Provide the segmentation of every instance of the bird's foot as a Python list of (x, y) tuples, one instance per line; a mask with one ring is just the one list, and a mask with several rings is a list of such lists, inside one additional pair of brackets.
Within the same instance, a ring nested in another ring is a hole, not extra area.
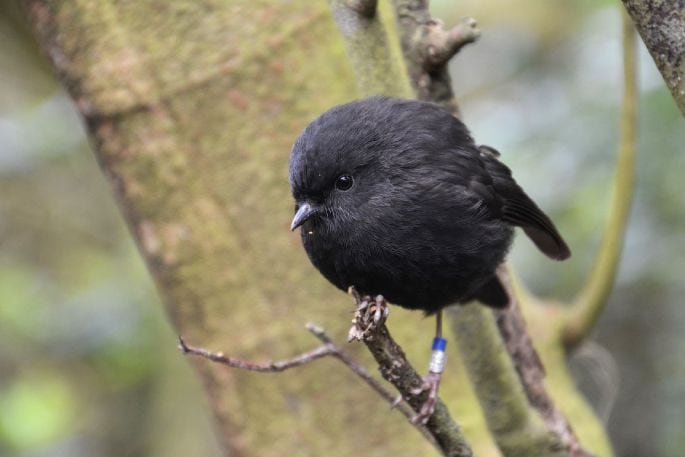
[(428, 395), (416, 416), (411, 419), (414, 424), (426, 424), (435, 411), (435, 407), (437, 402), (439, 386), (442, 374), (429, 371), (428, 375), (423, 378), (423, 382), (421, 386), (411, 391), (412, 395), (420, 395), (424, 392), (428, 391)]
[(348, 292), (354, 297), (357, 307), (352, 322), (353, 324), (348, 333), (348, 341), (356, 340), (361, 341), (371, 339), (373, 335), (385, 322), (389, 314), (389, 307), (383, 296), (379, 295), (372, 297), (368, 295), (362, 296), (358, 293), (354, 287), (350, 287)]

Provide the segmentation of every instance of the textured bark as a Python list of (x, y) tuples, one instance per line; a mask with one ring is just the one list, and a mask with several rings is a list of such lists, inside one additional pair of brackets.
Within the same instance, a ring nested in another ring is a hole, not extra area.
[[(335, 292), (310, 266), (297, 237), (287, 231), (292, 209), (285, 167), (293, 138), (315, 114), (355, 96), (353, 71), (325, 3), (300, 0), (289, 2), (258, 0), (167, 0), (108, 1), (104, 0), (23, 0), (42, 46), (83, 114), (100, 163), (115, 190), (123, 212), (153, 276), (175, 327), (193, 343), (249, 359), (281, 359), (311, 348), (311, 337), (301, 326), (310, 319), (326, 326), (339, 341), (345, 337), (352, 308), (346, 295)], [(199, 360), (193, 362), (207, 390), (223, 444), (231, 455), (321, 455), (410, 456), (435, 454), (429, 443), (341, 365), (330, 359), (274, 376), (231, 370)], [(565, 367), (565, 355), (547, 318), (556, 308), (548, 308), (527, 319), (549, 373), (548, 385), (575, 427), (582, 442), (599, 455), (611, 455), (600, 424), (577, 393)], [(452, 356), (440, 393), (473, 444), (476, 455), (497, 455), (472, 392), (456, 357)], [(427, 364), (432, 322), (394, 307), (390, 324), (395, 337), (418, 367)], [(360, 344), (349, 349), (369, 361)]]
[(388, 31), (377, 13), (377, 2), (368, 0), (329, 0), (331, 11), (339, 30), (343, 38), (359, 89), (360, 94), (364, 96), (375, 95), (402, 96), (410, 99), (412, 94), (407, 79), (400, 77), (387, 77), (391, 75), (401, 75), (403, 71), (402, 60), (393, 54), (393, 49), (389, 42)]
[(539, 437), (532, 442), (548, 443), (547, 454), (558, 453), (572, 457), (589, 457), (590, 455), (582, 446), (567, 419), (557, 406), (547, 390), (545, 383), (546, 372), (537, 352), (528, 333), (527, 326), (521, 312), (520, 304), (512, 289), (509, 274), (502, 268), (498, 275), (508, 292), (510, 299), (509, 307), (495, 312), (497, 326), (504, 345), (516, 370), (529, 404), (540, 416), (544, 424), (543, 430), (547, 437)]
[(632, 18), (644, 42), (662, 75), (673, 97), (681, 112), (685, 117), (685, 0), (623, 0), (624, 5)]
[[(389, 334), (384, 324), (371, 339), (366, 340), (366, 344), (379, 366), (384, 379), (396, 386), (417, 414), (427, 399), (427, 391), (412, 395), (411, 391), (422, 390), (423, 380), (412, 367), (408, 364), (403, 350), (393, 339)], [(458, 425), (454, 421), (442, 400), (438, 398), (435, 406), (435, 410), (425, 426), (432, 432), (436, 442), (446, 457), (473, 457), (473, 451), (465, 440)]]

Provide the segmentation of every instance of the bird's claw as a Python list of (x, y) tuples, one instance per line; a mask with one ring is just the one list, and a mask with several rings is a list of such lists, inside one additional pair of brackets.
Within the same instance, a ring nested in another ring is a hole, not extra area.
[(352, 322), (353, 324), (348, 333), (348, 341), (356, 340), (361, 341), (372, 338), (373, 333), (385, 323), (389, 314), (389, 308), (383, 296), (379, 295), (373, 297), (366, 295), (362, 297), (354, 287), (350, 287), (349, 292), (354, 298), (357, 306)]
[(438, 397), (437, 395), (441, 378), (441, 374), (439, 373), (429, 372), (427, 376), (423, 378), (423, 381), (420, 387), (416, 388), (411, 391), (411, 395), (420, 395), (424, 392), (428, 391), (428, 395), (417, 414), (412, 419), (412, 423), (417, 424), (426, 424), (434, 412)]

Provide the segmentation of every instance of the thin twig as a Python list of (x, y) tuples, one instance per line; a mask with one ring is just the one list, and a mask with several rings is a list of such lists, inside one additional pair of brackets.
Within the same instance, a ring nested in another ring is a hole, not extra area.
[(232, 367), (250, 371), (263, 372), (280, 372), (292, 368), (301, 366), (312, 362), (318, 359), (336, 354), (336, 348), (331, 344), (326, 344), (307, 352), (288, 359), (276, 361), (271, 361), (260, 363), (239, 359), (227, 356), (222, 352), (215, 352), (199, 347), (192, 346), (187, 344), (182, 337), (179, 337), (179, 349), (185, 354), (197, 355), (217, 363), (223, 364)]
[(636, 61), (636, 32), (628, 15), (624, 11), (623, 15), (624, 83), (624, 88), (620, 119), (620, 137), (618, 157), (614, 179), (610, 212), (604, 231), (602, 242), (593, 267), (590, 271), (585, 285), (577, 297), (567, 316), (563, 331), (563, 342), (568, 349), (577, 346), (590, 333), (603, 310), (614, 283), (621, 255), (633, 195), (635, 171), (635, 147), (637, 102)]
[(417, 424), (413, 421), (414, 415), (413, 411), (406, 401), (391, 392), (375, 378), (362, 366), (355, 361), (344, 351), (339, 346), (335, 345), (330, 337), (325, 332), (322, 328), (312, 323), (307, 323), (306, 328), (315, 336), (326, 345), (332, 345), (336, 351), (331, 354), (347, 366), (352, 371), (356, 374), (383, 398), (390, 403), (392, 408), (397, 408), (423, 435), (429, 442), (439, 449), (438, 445), (435, 439), (425, 426), (421, 424)]
[(245, 370), (266, 373), (275, 373), (302, 366), (322, 358), (329, 356), (333, 357), (340, 361), (367, 384), (394, 408), (404, 415), (413, 426), (432, 444), (439, 449), (437, 442), (433, 436), (424, 425), (414, 423), (413, 419), (415, 415), (411, 407), (391, 392), (377, 380), (362, 366), (355, 361), (332, 340), (322, 327), (312, 323), (306, 323), (306, 329), (321, 341), (323, 345), (294, 357), (277, 361), (270, 361), (259, 363), (227, 356), (222, 352), (216, 352), (187, 344), (183, 338), (179, 336), (179, 349), (184, 354), (196, 355), (217, 363), (231, 367)]

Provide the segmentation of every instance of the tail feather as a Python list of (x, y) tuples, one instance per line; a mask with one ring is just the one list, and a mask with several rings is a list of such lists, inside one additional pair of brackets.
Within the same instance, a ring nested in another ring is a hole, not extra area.
[(521, 227), (527, 235), (541, 251), (549, 257), (556, 260), (563, 260), (569, 258), (571, 253), (569, 248), (551, 221), (527, 195), (521, 189), (519, 194), (514, 196), (514, 198), (507, 198), (504, 203), (503, 214), (505, 220), (514, 225)]
[(570, 250), (550, 219), (530, 198), (516, 182), (512, 176), (509, 168), (498, 160), (499, 153), (492, 148), (485, 146), (479, 146), (480, 155), (487, 171), (492, 180), (492, 185), (501, 205), (500, 209), (502, 218), (511, 224), (522, 228), (527, 235), (541, 251), (552, 259), (561, 260), (569, 258), (571, 254)]

